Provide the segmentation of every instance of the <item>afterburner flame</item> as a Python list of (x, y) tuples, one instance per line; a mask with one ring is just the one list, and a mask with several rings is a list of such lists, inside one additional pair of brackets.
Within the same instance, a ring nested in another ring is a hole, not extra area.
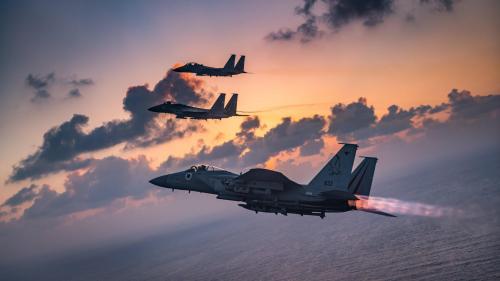
[(457, 216), (462, 214), (461, 210), (453, 209), (455, 208), (437, 206), (415, 202), (409, 202), (391, 198), (375, 197), (362, 197), (358, 196), (359, 200), (349, 200), (349, 205), (356, 208), (358, 210), (375, 210), (394, 214), (411, 215), (415, 216), (434, 217)]

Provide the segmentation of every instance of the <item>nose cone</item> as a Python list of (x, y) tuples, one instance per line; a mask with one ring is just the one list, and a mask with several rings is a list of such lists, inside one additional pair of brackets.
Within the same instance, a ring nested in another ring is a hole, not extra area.
[(173, 68), (172, 71), (177, 72), (185, 72), (185, 68), (184, 66), (180, 66), (180, 67)]
[(167, 183), (168, 175), (164, 175), (164, 176), (157, 177), (149, 181), (151, 184), (162, 187), (167, 187)]
[(150, 111), (155, 112), (162, 112), (161, 107), (161, 105), (156, 105), (158, 106), (154, 106), (147, 109)]

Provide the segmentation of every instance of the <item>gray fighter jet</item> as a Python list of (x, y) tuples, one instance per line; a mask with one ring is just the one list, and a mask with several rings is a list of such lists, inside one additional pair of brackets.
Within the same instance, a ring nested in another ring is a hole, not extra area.
[(205, 120), (210, 119), (219, 119), (228, 118), (234, 116), (249, 116), (247, 115), (237, 114), (237, 104), (238, 94), (234, 93), (229, 101), (224, 108), (225, 97), (225, 93), (221, 93), (211, 108), (207, 109), (189, 106), (188, 105), (173, 103), (169, 101), (162, 104), (154, 106), (148, 109), (150, 111), (160, 113), (166, 113), (175, 114), (176, 118), (185, 119), (187, 118), (192, 119), (201, 119)]
[[(356, 144), (345, 144), (340, 150), (307, 185), (302, 185), (291, 180), (281, 173), (276, 171), (259, 168), (252, 169), (245, 173), (240, 175), (221, 169), (205, 165), (193, 166), (187, 170), (154, 178), (149, 182), (155, 185), (166, 188), (194, 191), (216, 195), (218, 199), (237, 201), (242, 202), (239, 206), (256, 212), (265, 212), (285, 215), (289, 214), (310, 215), (324, 218), (326, 212), (344, 212), (356, 209), (356, 200), (365, 200), (369, 196), (377, 159), (372, 157), (365, 157), (356, 169), (351, 173), (357, 148)], [(369, 212), (387, 216), (393, 215), (374, 209), (362, 208), (361, 211)]]
[(194, 73), (198, 76), (231, 76), (246, 73), (244, 69), (245, 59), (245, 55), (241, 56), (235, 66), (235, 59), (236, 55), (232, 54), (226, 63), (223, 68), (218, 68), (205, 66), (205, 65), (192, 62), (186, 64), (182, 66), (172, 69), (173, 71), (178, 72), (183, 72)]

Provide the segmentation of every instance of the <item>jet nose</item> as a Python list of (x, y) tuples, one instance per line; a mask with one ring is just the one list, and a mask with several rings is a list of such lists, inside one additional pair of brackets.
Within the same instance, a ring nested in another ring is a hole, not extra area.
[(152, 178), (149, 182), (154, 185), (162, 187), (167, 187), (167, 183), (168, 175), (164, 175), (164, 176), (157, 177), (153, 179)]
[(155, 112), (161, 112), (160, 107), (161, 106), (156, 105), (158, 106), (154, 106), (147, 109), (150, 111)]

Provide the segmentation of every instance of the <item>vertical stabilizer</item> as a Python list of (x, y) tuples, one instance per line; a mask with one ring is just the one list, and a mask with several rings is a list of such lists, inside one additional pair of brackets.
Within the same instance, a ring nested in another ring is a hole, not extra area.
[(244, 72), (245, 57), (243, 54), (238, 61), (235, 67), (235, 71), (238, 73), (244, 73), (245, 71)]
[(235, 67), (235, 59), (236, 55), (234, 54), (232, 54), (224, 66), (224, 69), (229, 70), (233, 70)]
[(237, 93), (233, 93), (231, 97), (224, 110), (226, 115), (232, 116), (236, 115), (237, 107), (237, 103), (238, 95)]
[(224, 112), (225, 94), (223, 93), (221, 93), (213, 105), (210, 110), (210, 112), (219, 113), (220, 113)]
[(357, 148), (357, 144), (345, 144), (337, 153), (322, 169), (312, 180), (307, 187), (309, 190), (316, 193), (333, 190), (340, 190), (347, 191), (350, 179), (351, 179), (351, 173)]
[(353, 173), (348, 187), (348, 192), (359, 195), (369, 196), (373, 179), (375, 169), (377, 161), (377, 158), (371, 157), (366, 157), (357, 167)]

